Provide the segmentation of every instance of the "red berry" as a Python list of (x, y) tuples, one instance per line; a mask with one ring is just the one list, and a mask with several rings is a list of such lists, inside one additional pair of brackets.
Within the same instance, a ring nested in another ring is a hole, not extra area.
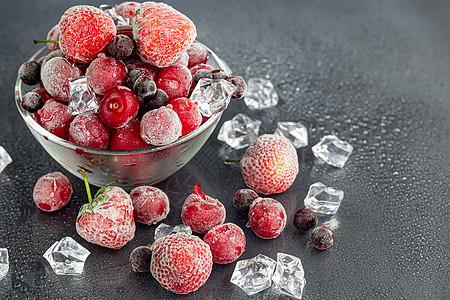
[(246, 243), (245, 235), (240, 227), (232, 223), (227, 223), (225, 224), (219, 225), (210, 230), (204, 237), (204, 241), (209, 245), (212, 254), (212, 258), (214, 263), (225, 264), (230, 263), (238, 259), (245, 249)]
[(221, 202), (204, 194), (201, 190), (200, 185), (194, 185), (194, 193), (191, 194), (186, 198), (182, 208), (181, 216), (183, 223), (191, 227), (192, 231), (202, 234), (206, 233), (214, 227), (223, 224), (226, 214), (225, 208)]
[(99, 148), (103, 149), (107, 148), (109, 142), (110, 136), (110, 131), (108, 127), (104, 125), (96, 113), (86, 112), (75, 117), (75, 119), (70, 123), (69, 132), (69, 141), (81, 145), (95, 148)]
[(211, 274), (213, 264), (211, 252), (209, 246), (197, 236), (180, 234), (173, 234), (157, 240), (152, 246), (152, 255), (150, 269), (153, 276), (161, 285), (165, 289), (178, 294), (186, 294), (195, 291), (205, 283)]
[(306, 208), (302, 208), (304, 209), (299, 209), (295, 214), (293, 222), (294, 226), (301, 232), (305, 232), (308, 231), (316, 226), (318, 221), (317, 216), (313, 210)]
[(125, 77), (127, 73), (127, 69), (125, 65), (122, 61), (115, 59), (111, 57), (107, 57), (102, 53), (90, 64), (86, 71), (86, 76), (87, 82), (90, 88), (97, 94), (101, 95), (105, 95), (109, 91), (114, 88), (119, 86), (123, 86), (125, 82)]
[(140, 134), (140, 121), (135, 119), (123, 127), (112, 130), (111, 135), (109, 147), (111, 149), (135, 149), (144, 148), (148, 146), (148, 145), (142, 138)]
[(92, 61), (97, 57), (99, 53), (106, 51), (109, 42), (116, 34), (116, 28), (114, 23), (110, 16), (98, 8), (86, 5), (78, 5), (68, 9), (61, 18), (59, 25), (60, 27), (60, 41), (59, 46), (66, 56), (75, 62), (80, 63), (88, 63)]
[(187, 67), (180, 65), (176, 64), (162, 69), (159, 72), (156, 84), (158, 88), (164, 90), (167, 94), (169, 98), (169, 102), (174, 99), (182, 97), (187, 97), (192, 83), (192, 75)]
[(319, 226), (321, 227), (316, 227), (312, 232), (311, 237), (311, 241), (314, 247), (320, 250), (324, 250), (329, 248), (330, 247), (334, 244), (334, 237), (333, 233), (328, 227), (324, 226)]
[(280, 193), (286, 190), (291, 186), (295, 179), (299, 170), (298, 165), (298, 158), (296, 150), (291, 143), (287, 139), (277, 135), (271, 134), (266, 134), (257, 138), (247, 149), (240, 162), (241, 171), (246, 185), (252, 189), (259, 193), (266, 194)]
[(254, 191), (250, 189), (240, 189), (234, 194), (233, 203), (236, 208), (241, 212), (248, 215), (250, 205), (254, 202), (253, 201), (259, 197), (257, 193)]
[[(47, 40), (50, 40), (59, 41), (60, 33), (60, 31), (59, 24), (57, 24), (48, 32), (47, 36)], [(59, 44), (60, 43), (47, 43), (47, 46), (50, 52), (60, 49)]]
[(155, 187), (149, 186), (139, 186), (131, 191), (130, 194), (133, 204), (134, 210), (133, 214), (134, 214), (135, 221), (143, 223), (149, 225), (155, 224), (161, 221), (166, 218), (170, 210), (170, 206), (168, 197), (163, 191)]
[(100, 118), (103, 122), (103, 123), (111, 128), (120, 128), (124, 126), (134, 119), (138, 112), (139, 108), (139, 101), (135, 93), (128, 88), (123, 86), (119, 86), (110, 90), (102, 99), (99, 105), (99, 109), (98, 111)]
[(68, 131), (70, 124), (75, 117), (75, 116), (68, 113), (68, 105), (64, 103), (59, 102), (52, 98), (49, 98), (44, 104), (44, 105), (38, 112), (40, 122), (41, 126), (51, 133), (63, 139), (68, 140)]
[(131, 1), (127, 1), (119, 4), (120, 5), (115, 5), (115, 9), (117, 14), (121, 16), (130, 21), (131, 21), (136, 12), (139, 8), (141, 4), (141, 3)]
[(283, 206), (277, 201), (271, 198), (258, 198), (250, 205), (249, 216), (249, 224), (252, 229), (256, 235), (262, 238), (267, 239), (272, 239), (278, 237), (285, 227), (287, 218), (285, 210)]
[(132, 21), (134, 39), (138, 48), (139, 54), (144, 60), (158, 67), (165, 67), (170, 65), (179, 57), (182, 52), (186, 50), (195, 39), (196, 35), (196, 29), (194, 23), (184, 15), (167, 4), (151, 2), (143, 2)]
[(157, 109), (152, 110), (145, 113), (141, 120), (141, 136), (144, 141), (151, 145), (159, 146), (163, 145), (167, 145), (177, 140), (181, 135), (182, 129), (182, 125), (180, 120), (176, 112), (171, 109), (170, 104), (165, 107), (163, 106)]
[(129, 259), (131, 266), (132, 270), (135, 272), (146, 272), (150, 270), (151, 253), (152, 253), (149, 247), (147, 246), (142, 246), (135, 248), (131, 253)]
[(181, 52), (179, 57), (173, 62), (173, 64), (177, 64), (182, 65), (186, 67), (188, 67), (189, 58), (189, 54), (188, 56), (187, 51), (182, 51), (184, 52)]
[(199, 64), (206, 64), (206, 63), (208, 59), (208, 53), (206, 48), (202, 45), (198, 43), (194, 43), (187, 49), (187, 53), (189, 57), (188, 69), (189, 68), (191, 68)]
[(178, 98), (169, 102), (171, 106), (172, 104), (172, 109), (176, 112), (179, 117), (182, 124), (182, 134), (183, 136), (188, 134), (200, 126), (202, 122), (202, 116), (200, 111), (198, 108), (198, 103), (191, 100), (187, 98)]
[(33, 199), (36, 204), (41, 210), (49, 212), (58, 210), (67, 204), (71, 196), (72, 192), (72, 186), (68, 178), (60, 172), (54, 172), (45, 175), (39, 178), (35, 185), (33, 192)]

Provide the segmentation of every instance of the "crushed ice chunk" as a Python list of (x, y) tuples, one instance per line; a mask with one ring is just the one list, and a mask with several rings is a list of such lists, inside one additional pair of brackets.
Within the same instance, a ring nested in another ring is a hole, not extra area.
[(7, 274), (9, 270), (9, 261), (8, 250), (5, 248), (0, 248), (0, 280), (1, 280), (6, 277)]
[(222, 79), (217, 79), (201, 78), (198, 82), (190, 97), (190, 99), (198, 103), (201, 112), (204, 117), (209, 117), (222, 111), (227, 107), (230, 101), (231, 97), (236, 89), (236, 86), (235, 86), (226, 80)]
[(248, 87), (247, 92), (244, 98), (244, 101), (248, 107), (248, 108), (252, 110), (263, 109), (275, 106), (278, 104), (279, 98), (277, 91), (275, 89), (273, 84), (270, 80), (262, 78), (250, 78), (247, 83)]
[(298, 122), (278, 122), (277, 127), (274, 134), (287, 138), (292, 143), (295, 148), (299, 148), (304, 147), (308, 145), (308, 134), (307, 129), (302, 123)]
[(54, 271), (58, 275), (78, 275), (82, 273), (84, 266), (85, 261), (90, 254), (90, 252), (72, 238), (70, 237), (64, 237), (59, 241), (55, 242), (45, 253), (43, 256), (49, 263)]
[(349, 143), (341, 140), (337, 137), (333, 135), (327, 135), (322, 138), (320, 142), (312, 147), (313, 154), (324, 161), (328, 164), (332, 166), (342, 168), (345, 164), (352, 152), (353, 148)]
[(192, 230), (191, 230), (190, 226), (183, 224), (178, 225), (174, 227), (164, 223), (161, 223), (155, 230), (155, 241), (161, 238), (169, 235), (175, 233), (182, 233), (190, 235), (192, 234)]
[(253, 141), (257, 139), (261, 123), (261, 121), (252, 119), (248, 116), (244, 114), (239, 113), (230, 120), (226, 121), (222, 126), (220, 130), (218, 135), (218, 139), (226, 143), (232, 147), (236, 149), (240, 149), (248, 147)]
[(303, 290), (306, 282), (304, 278), (304, 270), (300, 259), (294, 256), (287, 254), (281, 253), (277, 253), (277, 263), (276, 267), (275, 272), (272, 278), (274, 284), (276, 288), (274, 290), (282, 294), (290, 296), (294, 298), (301, 299)]
[(344, 196), (344, 192), (336, 188), (325, 186), (322, 182), (313, 183), (309, 188), (308, 194), (304, 200), (304, 205), (315, 212), (328, 215), (331, 215), (336, 213)]
[(276, 262), (271, 258), (261, 254), (260, 254), (255, 257), (250, 259), (238, 261), (235, 268), (231, 278), (230, 282), (236, 285), (245, 291), (248, 295), (252, 295), (264, 290), (270, 287), (272, 283), (272, 276), (276, 266)]
[(98, 109), (99, 105), (95, 94), (89, 87), (87, 83), (86, 77), (83, 76), (73, 80), (69, 81), (70, 91), (70, 102), (68, 108), (68, 112), (73, 115), (80, 114), (89, 111), (93, 111)]
[(12, 162), (12, 159), (6, 150), (1, 146), (0, 147), (0, 173), (2, 173), (5, 168)]
[(115, 7), (112, 6), (107, 4), (102, 4), (99, 8), (109, 15), (116, 25), (128, 25), (130, 24), (129, 20), (117, 14)]

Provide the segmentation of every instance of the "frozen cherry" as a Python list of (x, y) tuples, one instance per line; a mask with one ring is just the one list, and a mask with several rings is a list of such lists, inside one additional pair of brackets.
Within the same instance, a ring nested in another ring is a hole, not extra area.
[(192, 76), (188, 68), (181, 65), (177, 64), (161, 69), (159, 72), (156, 84), (158, 88), (164, 90), (167, 94), (169, 98), (169, 102), (174, 99), (182, 97), (187, 97), (189, 92), (192, 81)]
[(35, 113), (36, 112), (43, 107), (43, 102), (41, 97), (38, 93), (34, 92), (28, 92), (22, 97), (21, 102), (21, 107), (25, 110), (31, 113)]
[(233, 205), (241, 212), (248, 215), (250, 205), (254, 202), (253, 201), (259, 197), (257, 193), (254, 191), (250, 189), (240, 189), (234, 194), (233, 201)]
[(112, 57), (108, 57), (102, 52), (96, 59), (92, 61), (86, 71), (86, 79), (89, 86), (95, 93), (101, 95), (105, 95), (109, 91), (115, 87), (124, 85), (125, 81), (125, 77), (127, 73), (127, 68), (123, 62)]
[(151, 72), (144, 68), (137, 68), (139, 69), (135, 69), (128, 72), (125, 78), (125, 85), (131, 89), (132, 89), (134, 88), (134, 84), (138, 77), (145, 76), (152, 78), (150, 79), (153, 79)]
[(169, 144), (177, 140), (181, 136), (182, 130), (182, 124), (176, 112), (170, 108), (170, 103), (169, 105), (160, 107), (160, 108), (149, 111), (145, 113), (141, 120), (141, 135), (144, 141), (151, 145), (160, 146)]
[(311, 237), (311, 241), (314, 247), (320, 250), (324, 250), (329, 248), (333, 245), (334, 241), (334, 237), (333, 233), (328, 227), (324, 226), (319, 226), (321, 227), (316, 227), (312, 232)]
[(167, 94), (162, 90), (161, 89), (157, 89), (154, 95), (143, 99), (143, 102), (147, 110), (151, 110), (156, 109), (162, 106), (166, 106), (169, 103)]
[(313, 210), (306, 208), (302, 208), (304, 209), (299, 209), (295, 214), (293, 222), (294, 226), (301, 232), (305, 232), (308, 231), (313, 228), (317, 225), (317, 216)]
[(188, 134), (200, 126), (202, 122), (202, 116), (200, 111), (198, 107), (198, 103), (191, 100), (183, 97), (170, 101), (170, 105), (172, 105), (172, 109), (176, 112), (179, 117), (182, 124), (182, 134), (183, 136)]
[(151, 75), (153, 80), (156, 80), (157, 77), (160, 69), (157, 67), (144, 62), (140, 60), (130, 60), (125, 63), (129, 72), (130, 72), (136, 69), (146, 69)]
[(186, 67), (188, 67), (189, 57), (189, 56), (186, 51), (182, 51), (184, 52), (181, 52), (179, 57), (173, 63), (173, 64), (177, 64), (182, 65)]
[(258, 198), (250, 205), (249, 214), (249, 224), (252, 229), (256, 235), (262, 238), (267, 239), (272, 239), (278, 237), (285, 227), (287, 218), (285, 210), (283, 206), (277, 201), (271, 198)]
[(147, 246), (139, 246), (132, 251), (129, 258), (132, 270), (135, 272), (148, 272), (150, 269), (151, 253), (152, 253), (149, 247)]
[(32, 85), (37, 84), (40, 80), (40, 70), (41, 66), (38, 62), (34, 61), (30, 61), (23, 63), (19, 68), (19, 76), (22, 81), (26, 84), (28, 85)]
[(128, 88), (124, 86), (119, 86), (112, 89), (104, 96), (100, 102), (98, 111), (100, 118), (104, 124), (112, 128), (119, 128), (124, 126), (134, 119), (138, 112), (139, 108), (139, 101), (137, 97), (133, 91)]
[(237, 89), (235, 91), (232, 96), (233, 99), (239, 99), (245, 96), (245, 95), (247, 91), (247, 85), (244, 79), (240, 76), (230, 76), (227, 80), (235, 86), (236, 86)]
[(213, 77), (213, 79), (228, 79), (228, 75), (222, 70), (220, 69), (216, 69), (211, 71), (210, 72)]
[(206, 48), (202, 45), (198, 43), (194, 43), (190, 45), (191, 46), (187, 49), (187, 53), (189, 57), (188, 69), (189, 68), (191, 68), (196, 65), (201, 64), (206, 64), (208, 57), (208, 53)]
[(60, 102), (50, 97), (44, 104), (42, 108), (38, 111), (39, 119), (41, 126), (48, 131), (53, 134), (63, 139), (68, 140), (68, 131), (71, 121), (76, 117), (68, 113), (68, 105)]
[(213, 228), (204, 236), (204, 240), (210, 247), (212, 255), (212, 259), (214, 263), (225, 264), (230, 263), (238, 259), (245, 249), (246, 243), (245, 235), (243, 231), (240, 227), (235, 224), (231, 223), (227, 223), (225, 224), (219, 225)]
[(81, 145), (95, 148), (99, 148), (103, 149), (107, 148), (109, 142), (110, 136), (110, 131), (108, 127), (104, 125), (96, 113), (90, 112), (86, 112), (76, 116), (74, 120), (70, 123), (69, 132), (69, 141)]
[(54, 172), (45, 175), (39, 178), (35, 185), (33, 192), (33, 199), (36, 204), (41, 210), (49, 212), (58, 210), (67, 204), (71, 196), (72, 192), (72, 186), (68, 178), (60, 172)]
[(201, 190), (200, 185), (196, 184), (194, 187), (194, 193), (191, 194), (186, 198), (182, 208), (181, 216), (183, 223), (191, 227), (192, 231), (202, 234), (206, 233), (217, 225), (223, 224), (226, 216), (225, 208), (220, 201), (204, 194)]
[[(47, 40), (59, 41), (60, 33), (60, 31), (59, 24), (57, 24), (48, 32), (47, 36)], [(50, 52), (60, 49), (59, 47), (59, 43), (47, 43), (47, 46)]]
[(136, 79), (134, 83), (133, 90), (136, 94), (139, 97), (143, 99), (145, 98), (154, 96), (156, 92), (157, 88), (155, 83), (150, 76), (141, 76)]
[(200, 79), (203, 78), (213, 79), (213, 77), (211, 73), (208, 70), (204, 69), (199, 69), (194, 75), (194, 81), (196, 85)]
[(66, 58), (64, 54), (61, 49), (58, 49), (51, 52), (45, 56), (41, 64), (41, 67), (45, 65), (48, 61), (56, 57)]
[(149, 186), (140, 186), (130, 191), (130, 196), (133, 203), (134, 208), (133, 213), (135, 221), (149, 225), (155, 224), (165, 219), (170, 211), (170, 207), (169, 200), (166, 194), (161, 190), (155, 187)]
[(134, 49), (134, 43), (132, 39), (126, 35), (121, 34), (117, 34), (113, 39), (112, 38), (108, 45), (108, 51), (109, 55), (118, 60), (125, 60), (129, 58), (132, 54)]
[(109, 147), (111, 149), (137, 149), (147, 147), (148, 145), (142, 138), (140, 134), (140, 121), (135, 119), (123, 127), (116, 129), (112, 129)]

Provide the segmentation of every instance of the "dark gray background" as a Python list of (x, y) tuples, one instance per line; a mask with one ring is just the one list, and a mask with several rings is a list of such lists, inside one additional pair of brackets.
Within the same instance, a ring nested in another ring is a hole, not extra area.
[[(301, 257), (306, 273), (305, 299), (449, 299), (449, 234), (450, 102), (450, 1), (440, 1), (182, 1), (167, 2), (194, 20), (198, 31), (198, 39), (210, 47), (229, 64), (235, 74), (246, 77), (270, 77), (280, 96), (279, 106), (261, 111), (249, 111), (241, 100), (231, 104), (208, 142), (188, 165), (158, 186), (166, 191), (171, 201), (171, 212), (166, 222), (173, 225), (180, 223), (180, 207), (195, 183), (200, 183), (206, 193), (222, 201), (227, 209), (227, 221), (236, 223), (244, 229), (248, 244), (241, 259), (251, 258), (260, 253), (276, 258), (277, 251)], [(0, 246), (9, 248), (11, 265), (9, 274), (0, 284), (0, 299), (95, 299), (103, 297), (111, 299), (181, 298), (198, 299), (243, 299), (246, 294), (229, 282), (235, 264), (214, 265), (212, 276), (203, 287), (189, 296), (178, 296), (162, 289), (150, 274), (135, 274), (130, 269), (128, 257), (133, 248), (153, 241), (154, 226), (138, 224), (135, 238), (121, 250), (115, 251), (89, 244), (77, 235), (74, 224), (78, 209), (86, 200), (83, 184), (52, 160), (33, 138), (18, 114), (14, 103), (13, 88), (19, 66), (39, 48), (32, 43), (32, 39), (43, 38), (67, 8), (80, 2), (51, 0), (35, 1), (3, 1), (0, 15), (0, 84), (2, 104), (0, 142), (12, 156), (13, 162), (0, 176)], [(261, 133), (273, 133), (277, 121), (301, 121), (309, 128), (310, 146), (299, 150), (300, 172), (292, 187), (286, 192), (272, 196), (284, 205), (289, 217), (287, 226), (281, 236), (273, 240), (260, 240), (245, 226), (247, 219), (236, 212), (232, 205), (233, 193), (245, 185), (238, 169), (224, 165), (217, 153), (224, 144), (216, 139), (219, 126), (240, 111), (263, 121)], [(309, 235), (297, 233), (291, 222), (295, 211), (302, 207), (309, 185), (318, 181), (344, 190), (345, 196), (340, 209), (333, 219), (320, 219), (334, 228), (335, 245), (326, 251), (316, 251), (309, 241)], [(86, 263), (83, 275), (78, 277), (56, 276), (42, 256), (50, 245), (65, 236), (71, 236), (92, 252)], [(32, 190), (38, 177), (52, 171), (63, 171), (73, 183), (74, 193), (67, 207), (53, 213), (42, 212), (33, 203)], [(332, 133), (349, 142), (356, 148), (344, 168), (338, 169), (324, 165), (314, 158), (310, 149), (323, 135)], [(270, 290), (252, 297), (256, 299), (277, 298)], [(86, 1), (87, 4), (100, 5), (101, 1)]]

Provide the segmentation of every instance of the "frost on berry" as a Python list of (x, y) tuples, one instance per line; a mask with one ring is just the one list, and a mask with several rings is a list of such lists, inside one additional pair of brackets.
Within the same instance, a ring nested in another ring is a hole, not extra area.
[(40, 123), (44, 129), (57, 136), (63, 139), (68, 139), (68, 132), (70, 124), (75, 117), (75, 116), (68, 113), (68, 105), (64, 103), (59, 102), (52, 98), (50, 98), (45, 102), (43, 107), (38, 111), (39, 119)]
[(89, 86), (96, 94), (101, 95), (105, 95), (109, 91), (115, 87), (119, 86), (123, 86), (125, 82), (125, 77), (127, 73), (127, 69), (124, 63), (121, 61), (111, 57), (107, 57), (103, 54), (100, 54), (89, 66), (86, 71), (86, 78)]
[(72, 192), (72, 186), (68, 178), (60, 172), (54, 172), (45, 175), (38, 179), (35, 185), (33, 192), (33, 199), (36, 204), (41, 210), (49, 212), (57, 210), (61, 208), (67, 204), (71, 196)]
[(210, 230), (204, 237), (204, 240), (210, 247), (214, 263), (225, 264), (230, 263), (238, 259), (245, 249), (246, 243), (245, 235), (243, 231), (240, 227), (235, 224), (231, 223), (227, 223), (225, 224), (219, 225)]
[(250, 208), (248, 218), (249, 216), (249, 224), (252, 229), (256, 235), (262, 238), (267, 239), (272, 239), (278, 237), (285, 227), (287, 218), (285, 210), (283, 206), (277, 201), (271, 198), (258, 198), (251, 204)]
[(107, 148), (109, 142), (110, 136), (110, 131), (108, 127), (102, 123), (100, 119), (96, 113), (88, 112), (76, 116), (74, 120), (71, 123), (69, 129), (69, 141), (80, 145), (103, 149)]
[(169, 200), (166, 194), (161, 190), (155, 187), (149, 186), (139, 186), (131, 191), (130, 194), (133, 204), (134, 210), (133, 214), (136, 221), (149, 225), (155, 224), (161, 221), (166, 218), (170, 210)]
[(157, 109), (152, 110), (145, 113), (141, 120), (141, 136), (144, 141), (151, 145), (159, 146), (163, 145), (167, 145), (177, 140), (181, 136), (182, 130), (182, 124), (176, 112), (171, 109), (170, 104), (166, 107), (161, 107)]

